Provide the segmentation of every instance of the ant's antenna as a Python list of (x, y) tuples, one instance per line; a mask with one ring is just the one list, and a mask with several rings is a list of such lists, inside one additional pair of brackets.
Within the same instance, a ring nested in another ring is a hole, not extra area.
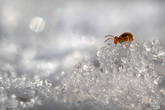
[(106, 40), (104, 41), (106, 42), (111, 39), (115, 39), (114, 38), (114, 36), (112, 35), (106, 35), (108, 36), (104, 36), (107, 37), (109, 36), (113, 37), (113, 38), (109, 38)]
[(106, 42), (111, 39), (115, 39), (113, 38), (109, 38), (106, 40), (104, 41)]
[(106, 37), (110, 36), (114, 38), (114, 36), (112, 35), (106, 35), (108, 36), (104, 36)]

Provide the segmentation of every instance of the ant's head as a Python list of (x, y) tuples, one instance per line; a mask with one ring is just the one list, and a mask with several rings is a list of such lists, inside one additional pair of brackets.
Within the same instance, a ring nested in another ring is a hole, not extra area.
[(118, 42), (118, 37), (116, 35), (114, 38), (114, 41), (115, 47)]

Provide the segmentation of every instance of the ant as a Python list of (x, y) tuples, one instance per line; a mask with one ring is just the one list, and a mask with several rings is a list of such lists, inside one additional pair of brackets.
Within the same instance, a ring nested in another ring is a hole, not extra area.
[(105, 42), (109, 40), (109, 39), (113, 39), (114, 40), (115, 48), (118, 42), (123, 46), (122, 43), (127, 41), (131, 42), (135, 39), (133, 39), (133, 35), (131, 33), (127, 32), (124, 33), (119, 36), (120, 37), (115, 36), (115, 37), (112, 35), (108, 35), (104, 37), (106, 37), (110, 36), (114, 38), (109, 38), (106, 40), (105, 41)]

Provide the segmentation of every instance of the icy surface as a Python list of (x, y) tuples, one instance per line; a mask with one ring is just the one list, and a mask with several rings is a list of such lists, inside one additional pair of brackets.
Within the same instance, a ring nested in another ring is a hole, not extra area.
[(84, 60), (76, 65), (74, 71), (63, 81), (61, 85), (55, 88), (56, 94), (60, 101), (65, 102), (73, 103), (93, 99), (106, 105), (111, 106), (115, 104), (119, 106), (124, 109), (136, 110), (140, 110), (144, 109), (149, 110), (149, 109), (154, 110), (159, 109), (161, 104), (164, 100), (161, 93), (163, 90), (160, 91), (159, 84), (163, 77), (162, 73), (158, 73), (155, 69), (154, 61), (157, 60), (163, 63), (165, 62), (165, 49), (161, 45), (158, 40), (153, 40), (146, 42), (141, 46), (136, 42), (131, 44), (125, 43), (124, 47), (115, 47), (110, 45), (110, 44), (106, 46), (101, 48), (97, 53), (98, 58), (97, 59), (99, 62), (99, 66), (95, 68), (93, 61), (88, 61)]
[(38, 106), (44, 107), (51, 104), (51, 106), (58, 103), (67, 105), (64, 109), (68, 108), (73, 109), (87, 109), (90, 107), (95, 110), (99, 109), (110, 110), (119, 110), (119, 108), (123, 110), (158, 110), (161, 104), (164, 104), (165, 100), (165, 89), (162, 87), (160, 87), (163, 81), (165, 73), (161, 73), (157, 71), (155, 61), (157, 61), (163, 65), (160, 66), (164, 66), (165, 60), (165, 49), (158, 40), (153, 40), (145, 42), (141, 45), (136, 42), (132, 42), (131, 44), (127, 43), (122, 47), (120, 46), (115, 47), (109, 44), (106, 46), (99, 49), (97, 53), (97, 58), (94, 60), (85, 60), (85, 59), (74, 66), (74, 71), (66, 76), (63, 80), (62, 83), (54, 87), (53, 87), (51, 82), (45, 78), (36, 75), (28, 74), (18, 77), (16, 73), (11, 65), (4, 61), (0, 61), (1, 68), (0, 81), (0, 110), (18, 110), (27, 109), (31, 110)]

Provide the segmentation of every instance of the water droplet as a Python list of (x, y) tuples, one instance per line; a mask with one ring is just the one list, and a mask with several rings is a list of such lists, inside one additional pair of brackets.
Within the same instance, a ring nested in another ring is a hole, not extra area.
[(44, 22), (43, 18), (39, 17), (36, 17), (32, 19), (31, 20), (29, 26), (32, 31), (37, 32), (42, 32), (44, 30), (46, 22), (45, 24), (45, 20)]
[(12, 99), (15, 99), (16, 97), (15, 93), (14, 95), (13, 93), (11, 96)]
[(87, 71), (88, 67), (87, 65), (83, 65), (83, 70), (86, 71)]

